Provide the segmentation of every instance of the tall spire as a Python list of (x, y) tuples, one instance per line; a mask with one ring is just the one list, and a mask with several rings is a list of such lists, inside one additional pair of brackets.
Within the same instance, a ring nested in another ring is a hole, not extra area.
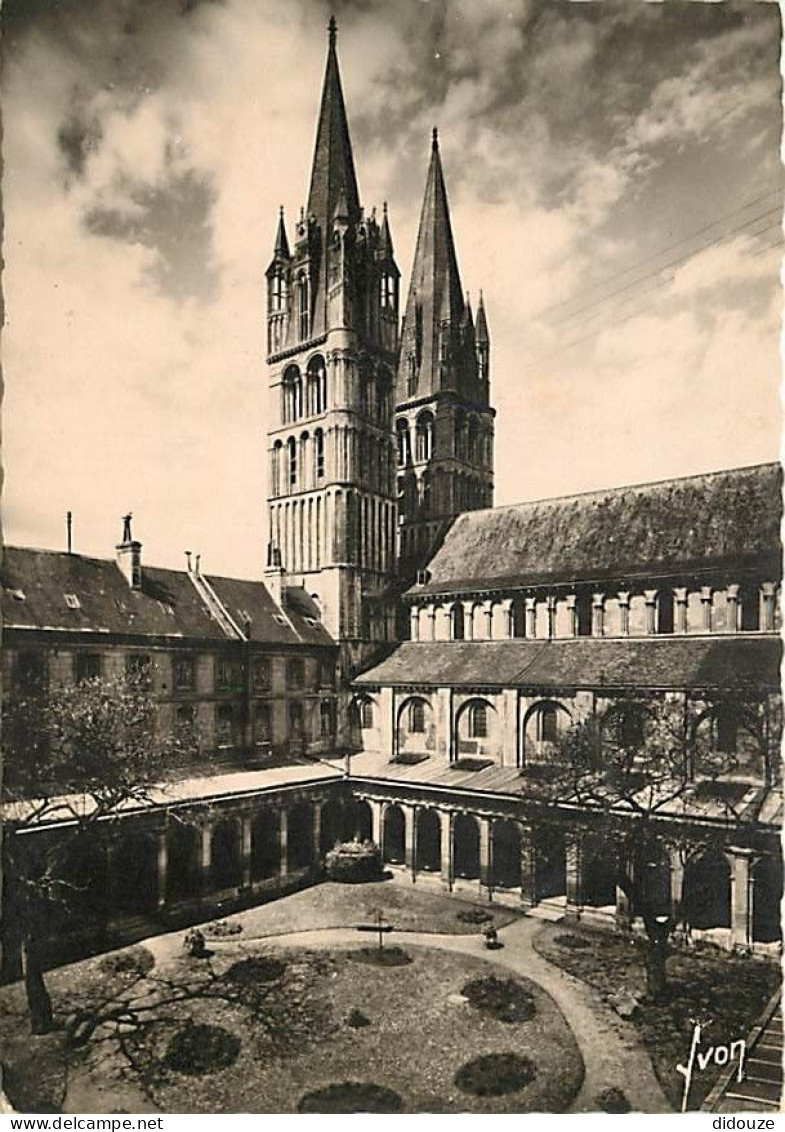
[(314, 216), (324, 231), (331, 225), (340, 196), (343, 191), (350, 222), (354, 222), (360, 217), (359, 195), (339, 70), (336, 47), (337, 25), (332, 16), (329, 25), (329, 44), (316, 138), (307, 208), (307, 216)]
[(437, 129), (433, 129), (431, 155), (421, 213), (404, 323), (404, 339), (402, 343), (401, 366), (409, 364), (403, 353), (410, 347), (407, 341), (416, 331), (419, 372), (418, 391), (424, 393), (441, 387), (439, 341), (443, 323), (449, 323), (453, 332), (458, 332), (464, 315), (464, 300), (451, 225), (448, 201), (439, 149)]
[(379, 242), (380, 252), (384, 260), (394, 260), (394, 251), (388, 215), (388, 208), (387, 201), (383, 201), (383, 217), (380, 232), (380, 240)]

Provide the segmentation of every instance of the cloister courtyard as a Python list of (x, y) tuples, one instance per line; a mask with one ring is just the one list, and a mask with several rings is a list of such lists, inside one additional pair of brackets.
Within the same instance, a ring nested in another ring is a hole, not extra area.
[[(21, 983), (10, 984), (0, 991), (1, 1048), (7, 1094), (18, 1110), (46, 1112), (491, 1112), (669, 1111), (678, 1107), (680, 1083), (674, 1064), (689, 1052), (693, 1016), (701, 1014), (708, 1031), (728, 1039), (745, 1036), (777, 988), (777, 966), (760, 958), (732, 956), (708, 945), (670, 955), (671, 1000), (655, 1010), (642, 1004), (625, 1021), (613, 1007), (620, 991), (631, 997), (644, 986), (641, 946), (632, 936), (479, 904), (388, 880), (366, 884), (323, 883), (201, 926), (208, 951), (200, 958), (186, 953), (183, 931), (154, 936), (132, 946), (54, 969), (46, 975), (57, 1013), (54, 1032), (32, 1038)], [(492, 914), (502, 947), (486, 950), (480, 928)], [(692, 1099), (696, 1107), (713, 1083), (708, 1073)], [(379, 934), (371, 928), (380, 921), (391, 930)]]

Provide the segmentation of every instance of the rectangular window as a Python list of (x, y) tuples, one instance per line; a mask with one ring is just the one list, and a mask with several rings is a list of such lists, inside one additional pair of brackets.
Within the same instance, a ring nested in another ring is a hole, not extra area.
[(15, 671), (17, 687), (22, 690), (29, 692), (41, 692), (46, 686), (46, 660), (43, 654), (31, 651), (20, 653), (17, 658)]
[(233, 691), (238, 693), (242, 691), (242, 671), (240, 663), (236, 659), (225, 657), (218, 657), (216, 663), (216, 689), (220, 691)]
[(305, 681), (305, 675), (304, 664), (301, 659), (293, 659), (288, 662), (287, 667), (287, 684), (290, 688), (294, 688), (298, 689), (304, 687)]
[(270, 708), (268, 704), (262, 703), (257, 703), (255, 707), (254, 718), (254, 732), (256, 744), (270, 744), (272, 736)]
[(80, 683), (86, 680), (95, 679), (101, 677), (101, 654), (87, 653), (80, 652), (76, 654), (75, 667), (75, 672), (76, 682)]
[(177, 657), (174, 661), (174, 689), (178, 692), (186, 692), (193, 691), (195, 687), (195, 667), (193, 658), (189, 657)]
[(218, 747), (224, 748), (233, 746), (233, 708), (229, 705), (223, 704), (216, 707), (216, 739)]
[(269, 659), (264, 657), (255, 657), (253, 663), (253, 686), (255, 691), (260, 692), (266, 691), (270, 689), (272, 683), (271, 674), (271, 663)]
[(302, 704), (298, 703), (293, 703), (289, 706), (290, 740), (300, 741), (303, 737), (303, 711)]
[(182, 740), (188, 740), (192, 738), (195, 724), (195, 708), (191, 705), (183, 705), (176, 708), (175, 723), (177, 736)]
[(334, 666), (332, 661), (322, 661), (320, 667), (320, 685), (323, 687), (334, 687)]
[(131, 682), (140, 684), (149, 685), (152, 673), (152, 665), (151, 658), (148, 654), (135, 653), (131, 653), (126, 656), (125, 666), (126, 668), (126, 677)]

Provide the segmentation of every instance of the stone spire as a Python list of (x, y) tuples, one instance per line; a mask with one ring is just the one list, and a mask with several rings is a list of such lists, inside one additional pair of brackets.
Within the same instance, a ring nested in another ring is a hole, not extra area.
[(398, 379), (406, 384), (406, 375), (414, 364), (417, 370), (417, 394), (423, 395), (451, 386), (452, 381), (444, 365), (451, 355), (451, 339), (459, 333), (465, 313), (463, 294), (451, 225), (448, 201), (438, 143), (438, 132), (433, 130), (431, 156), (420, 219), (403, 329), (401, 360), (402, 371)]
[(288, 240), (286, 231), (283, 205), (280, 209), (278, 225), (274, 249), (274, 261), (285, 261), (291, 259)]
[(483, 296), (482, 291), (480, 291), (475, 330), (476, 341), (478, 345), (486, 345), (490, 342)]
[(390, 261), (394, 261), (394, 249), (391, 234), (388, 216), (388, 206), (386, 200), (383, 203), (383, 217), (380, 232), (379, 247), (380, 255), (383, 260)]
[(329, 46), (318, 122), (306, 216), (313, 217), (325, 233), (330, 227), (339, 205), (346, 210), (350, 223), (356, 222), (360, 215), (359, 195), (339, 70), (336, 47), (337, 30), (335, 20), (331, 18), (329, 26)]

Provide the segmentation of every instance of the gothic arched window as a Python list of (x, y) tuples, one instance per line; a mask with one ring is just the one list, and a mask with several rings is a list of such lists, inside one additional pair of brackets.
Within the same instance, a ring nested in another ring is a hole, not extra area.
[(291, 436), (287, 442), (288, 464), (288, 483), (290, 488), (294, 488), (297, 483), (297, 441)]
[(421, 700), (413, 700), (409, 707), (408, 729), (410, 733), (424, 733), (425, 729), (425, 703)]
[(314, 434), (315, 473), (315, 478), (318, 480), (324, 478), (325, 472), (325, 462), (324, 435), (322, 429), (317, 429)]
[(298, 277), (297, 284), (297, 299), (298, 331), (300, 340), (303, 341), (309, 337), (310, 321), (309, 312), (309, 289), (307, 277), (303, 274)]
[(469, 736), (472, 738), (487, 738), (488, 732), (488, 724), (487, 705), (481, 701), (471, 705), (469, 709)]

